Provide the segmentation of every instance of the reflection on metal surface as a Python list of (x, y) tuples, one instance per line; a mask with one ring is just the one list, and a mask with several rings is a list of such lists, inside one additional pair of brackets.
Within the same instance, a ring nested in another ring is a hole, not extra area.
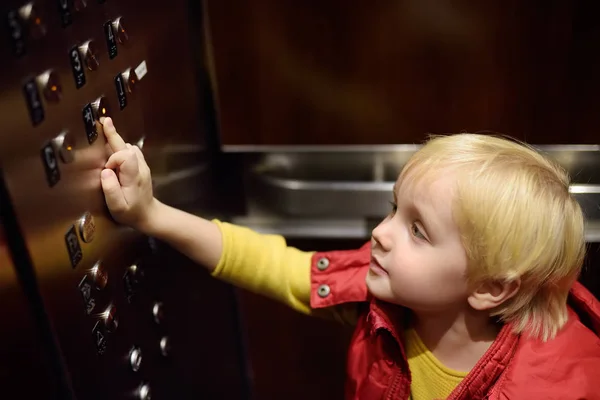
[[(419, 147), (408, 145), (385, 150), (378, 146), (379, 151), (367, 151), (347, 148), (317, 147), (295, 151), (291, 148), (259, 155), (260, 159), (252, 167), (248, 182), (250, 195), (249, 202), (259, 202), (283, 215), (298, 217), (328, 216), (333, 217), (384, 217), (388, 212), (394, 183), (404, 164)], [(588, 220), (600, 220), (600, 149), (596, 146), (538, 146), (539, 150), (556, 160), (568, 171), (573, 179), (570, 189), (581, 205)]]

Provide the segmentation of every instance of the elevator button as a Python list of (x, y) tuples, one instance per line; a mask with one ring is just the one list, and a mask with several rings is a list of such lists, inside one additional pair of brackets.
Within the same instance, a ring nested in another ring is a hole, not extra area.
[(73, 136), (69, 132), (65, 130), (52, 140), (52, 145), (56, 153), (58, 153), (63, 163), (71, 163), (74, 159), (74, 141)]
[(93, 71), (97, 70), (99, 66), (98, 53), (99, 55), (98, 49), (96, 44), (93, 40), (89, 40), (83, 44), (78, 47), (78, 49), (84, 61), (85, 66), (88, 70)]
[(123, 16), (118, 18), (112, 21), (113, 32), (116, 37), (117, 42), (122, 45), (126, 44), (128, 42), (129, 38), (128, 39), (128, 34), (124, 26)]
[(118, 53), (117, 46), (117, 42), (115, 36), (112, 22), (110, 20), (104, 24), (104, 28), (105, 40), (107, 45), (109, 57), (110, 59), (114, 59)]
[(24, 84), (23, 91), (32, 123), (35, 126), (39, 125), (45, 118), (45, 114), (39, 91), (36, 82), (35, 78), (31, 78)]
[(165, 357), (167, 357), (169, 355), (170, 351), (170, 342), (168, 337), (166, 336), (165, 336), (161, 338), (160, 343), (160, 348), (161, 354)]
[(30, 37), (34, 39), (38, 39), (42, 37), (46, 34), (46, 26), (33, 2), (29, 2), (20, 8), (18, 12), (24, 23), (26, 27)]
[(41, 89), (45, 99), (49, 102), (55, 103), (61, 100), (62, 94), (62, 88), (58, 74), (53, 71), (49, 70), (41, 74), (37, 77), (37, 81)]
[(139, 400), (150, 400), (151, 398), (151, 392), (150, 387), (148, 383), (142, 383), (139, 387), (137, 392)]
[(158, 324), (162, 323), (164, 319), (164, 307), (162, 302), (155, 302), (153, 306), (152, 311), (155, 323)]
[(138, 81), (138, 78), (134, 69), (129, 68), (124, 72), (122, 73), (123, 79), (127, 93), (132, 94), (134, 91)]
[(109, 116), (110, 112), (108, 105), (108, 102), (104, 96), (102, 96), (98, 98), (92, 103), (91, 102), (93, 112), (94, 120), (99, 121), (101, 117), (105, 117)]
[(94, 218), (92, 214), (87, 211), (79, 220), (79, 232), (80, 236), (84, 243), (88, 243), (92, 242), (95, 236), (96, 227)]
[(106, 271), (103, 267), (101, 261), (98, 261), (91, 270), (91, 275), (93, 279), (96, 289), (100, 290), (104, 289), (107, 285), (108, 281), (108, 275)]
[(111, 333), (115, 331), (118, 327), (119, 323), (115, 305), (110, 305), (104, 312), (102, 316), (104, 320), (104, 324), (106, 328), (107, 332)]
[(134, 346), (130, 351), (129, 355), (129, 359), (130, 365), (133, 371), (137, 372), (140, 369), (142, 361), (142, 352), (140, 348), (136, 346)]

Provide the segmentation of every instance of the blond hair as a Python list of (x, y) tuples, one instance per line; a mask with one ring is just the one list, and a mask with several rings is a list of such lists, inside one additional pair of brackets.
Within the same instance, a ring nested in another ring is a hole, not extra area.
[(567, 320), (567, 298), (570, 288), (579, 275), (585, 255), (584, 218), (580, 206), (569, 192), (569, 175), (558, 164), (525, 144), (494, 136), (475, 134), (458, 134), (448, 136), (433, 137), (407, 162), (400, 176), (403, 185), (435, 179), (449, 172), (455, 174), (456, 182), (453, 210), (454, 218), (462, 237), (462, 242), (469, 261), (467, 279), (474, 287), (489, 280), (509, 282), (519, 278), (522, 284), (516, 295), (494, 310), (491, 315), (513, 324), (516, 333), (526, 332), (545, 341), (554, 337)]

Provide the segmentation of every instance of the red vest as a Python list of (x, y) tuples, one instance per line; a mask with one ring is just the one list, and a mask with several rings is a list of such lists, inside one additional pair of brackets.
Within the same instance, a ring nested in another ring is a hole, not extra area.
[[(598, 337), (600, 330), (600, 303), (578, 282), (572, 289), (569, 300), (569, 320), (556, 338), (545, 343), (525, 336), (512, 334), (510, 325), (505, 325), (495, 341), (475, 367), (448, 398), (453, 400), (464, 399), (556, 400), (600, 399), (600, 341)], [(349, 350), (347, 364), (346, 399), (374, 400), (379, 399), (408, 399), (410, 389), (411, 377), (403, 345), (405, 312), (402, 307), (379, 301), (368, 296), (365, 280), (370, 261), (370, 243), (357, 250), (316, 253), (313, 257), (311, 272), (311, 306), (316, 309), (357, 302), (360, 313)]]

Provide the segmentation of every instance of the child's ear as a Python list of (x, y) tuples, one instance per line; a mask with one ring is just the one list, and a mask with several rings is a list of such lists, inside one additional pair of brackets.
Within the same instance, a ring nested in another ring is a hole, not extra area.
[(516, 280), (506, 281), (494, 281), (486, 282), (481, 285), (469, 296), (468, 301), (471, 307), (479, 311), (489, 310), (497, 307), (515, 295), (518, 291), (521, 285), (521, 281), (517, 278)]

